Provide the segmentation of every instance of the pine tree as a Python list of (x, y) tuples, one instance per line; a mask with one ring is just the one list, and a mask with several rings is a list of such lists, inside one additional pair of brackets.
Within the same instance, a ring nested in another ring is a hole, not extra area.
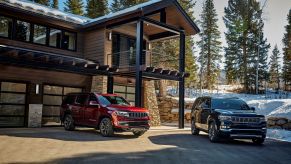
[(35, 2), (43, 5), (48, 6), (50, 5), (50, 0), (32, 0)]
[(53, 0), (52, 3), (51, 7), (57, 9), (59, 9), (58, 0)]
[(223, 19), (227, 29), (227, 32), (225, 33), (226, 41), (228, 46), (224, 47), (225, 55), (225, 67), (227, 83), (232, 84), (236, 82), (239, 78), (241, 73), (240, 73), (239, 69), (242, 57), (242, 51), (238, 37), (239, 39), (241, 36), (240, 28), (241, 30), (240, 23), (241, 21), (238, 13), (234, 11), (238, 8), (239, 5), (235, 1), (231, 0), (228, 2), (228, 6), (229, 7), (225, 8), (225, 15)]
[(291, 8), (287, 17), (288, 24), (285, 26), (286, 34), (285, 32), (282, 42), (283, 40), (283, 73), (283, 77), (285, 88), (285, 90), (291, 90)]
[(149, 0), (113, 0), (113, 1), (111, 5), (111, 11), (114, 12), (130, 7), (144, 2), (146, 2)]
[[(269, 68), (270, 80), (270, 84), (273, 88), (277, 88), (278, 91), (280, 88), (280, 76), (279, 69), (280, 71), (279, 58), (280, 53), (276, 44), (272, 52), (272, 54), (270, 58), (270, 64), (269, 62), (270, 70)], [(274, 87), (275, 86), (277, 87)]]
[(201, 39), (198, 43), (199, 48), (201, 49), (200, 53), (199, 60), (205, 79), (205, 84), (204, 84), (207, 89), (212, 89), (215, 83), (215, 82), (218, 78), (220, 70), (219, 65), (222, 56), (220, 54), (221, 49), (220, 34), (217, 23), (218, 20), (216, 11), (214, 7), (213, 0), (206, 0), (203, 6), (201, 17), (201, 28), (202, 30), (200, 34)]
[(120, 10), (121, 9), (121, 5), (120, 0), (113, 0), (113, 2), (111, 4), (110, 9), (112, 12), (116, 12)]
[(229, 0), (228, 5), (225, 9), (225, 13), (224, 20), (226, 26), (228, 30), (225, 34), (226, 35), (227, 47), (224, 48), (225, 52), (225, 66), (228, 82), (231, 83), (239, 79), (244, 86), (244, 91), (250, 91), (254, 85), (255, 86), (256, 82), (257, 68), (258, 70), (258, 78), (260, 83), (266, 79), (267, 69), (267, 56), (268, 50), (271, 46), (267, 43), (267, 39), (264, 38), (263, 30), (264, 24), (261, 16), (262, 14), (262, 10), (259, 3), (255, 0), (249, 0), (245, 1), (237, 0)]
[(84, 14), (83, 9), (84, 5), (82, 0), (68, 0), (63, 4), (65, 4), (65, 8), (63, 9), (67, 12), (71, 12), (70, 13), (78, 15), (82, 15)]
[(91, 18), (94, 18), (102, 16), (108, 13), (108, 1), (106, 0), (87, 0), (86, 13), (87, 11), (86, 15)]

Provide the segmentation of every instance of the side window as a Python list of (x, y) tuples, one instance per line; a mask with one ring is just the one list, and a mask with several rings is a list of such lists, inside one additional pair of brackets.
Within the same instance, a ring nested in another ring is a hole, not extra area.
[(197, 109), (196, 110), (198, 109), (196, 108), (200, 103), (201, 99), (199, 97), (198, 100), (197, 98), (193, 104), (192, 109), (193, 110)]
[(210, 103), (211, 105), (210, 100), (211, 99), (204, 99), (200, 106), (201, 108), (205, 109), (206, 108), (210, 108)]
[(97, 100), (96, 96), (92, 95), (90, 95), (89, 100), (90, 101), (98, 102), (97, 101)]
[(73, 104), (75, 100), (75, 97), (77, 96), (71, 95), (69, 96), (67, 96), (64, 100), (64, 104)]
[(76, 104), (83, 105), (85, 105), (86, 101), (87, 101), (88, 95), (79, 95), (76, 100)]

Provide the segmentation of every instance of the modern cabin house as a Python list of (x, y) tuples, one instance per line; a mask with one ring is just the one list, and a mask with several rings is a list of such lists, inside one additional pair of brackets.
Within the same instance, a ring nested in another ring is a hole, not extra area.
[[(118, 93), (137, 106), (144, 106), (144, 82), (161, 79), (165, 79), (179, 81), (180, 94), (179, 127), (184, 128), (184, 78), (188, 76), (185, 72), (185, 36), (198, 34), (199, 29), (182, 8), (176, 0), (154, 0), (94, 19), (78, 16), (27, 1), (21, 0), (1, 0), (0, 5), (0, 127), (28, 127), (26, 126), (60, 124), (59, 117), (59, 105), (66, 94), (72, 92), (88, 92), (93, 91), (107, 93)], [(179, 71), (153, 67), (153, 55), (159, 55), (151, 52), (151, 44), (157, 41), (176, 37), (180, 39)]]

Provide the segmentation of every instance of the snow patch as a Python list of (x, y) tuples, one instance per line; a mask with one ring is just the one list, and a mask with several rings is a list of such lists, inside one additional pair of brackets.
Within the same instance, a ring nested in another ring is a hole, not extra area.
[(267, 138), (268, 138), (284, 141), (291, 142), (291, 131), (286, 130), (274, 129), (268, 129), (267, 132)]

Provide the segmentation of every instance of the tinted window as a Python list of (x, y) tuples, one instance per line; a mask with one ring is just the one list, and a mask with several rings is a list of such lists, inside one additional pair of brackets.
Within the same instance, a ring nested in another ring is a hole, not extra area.
[(238, 110), (250, 110), (248, 105), (242, 100), (238, 99), (213, 99), (212, 103), (213, 109), (221, 109)]
[(65, 49), (71, 50), (75, 50), (76, 37), (75, 33), (65, 32), (64, 31), (63, 40), (62, 47)]
[(75, 100), (75, 96), (71, 95), (69, 96), (67, 96), (64, 101), (64, 104), (73, 104)]
[(89, 101), (97, 101), (97, 99), (95, 95), (90, 95)]
[(33, 41), (35, 43), (41, 44), (45, 45), (46, 43), (46, 27), (38, 25), (34, 25)]
[(29, 41), (30, 39), (30, 23), (22, 21), (20, 21), (18, 20), (16, 24), (15, 38), (18, 40), (23, 41)]
[(86, 95), (79, 95), (76, 100), (76, 103), (82, 105), (84, 105), (86, 102), (88, 96)]
[(201, 99), (199, 97), (198, 100), (197, 98), (193, 104), (192, 109), (193, 111), (199, 103)]
[(60, 47), (61, 43), (61, 32), (62, 34), (61, 30), (50, 28), (49, 37), (49, 46), (60, 48), (61, 46)]
[(10, 37), (11, 33), (12, 25), (12, 19), (2, 16), (0, 16), (0, 37)]

